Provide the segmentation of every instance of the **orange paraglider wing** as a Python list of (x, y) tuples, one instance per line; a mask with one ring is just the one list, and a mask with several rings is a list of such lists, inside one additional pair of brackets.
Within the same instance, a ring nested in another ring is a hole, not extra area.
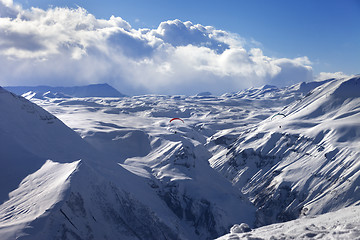
[(173, 118), (169, 121), (170, 123), (175, 120), (179, 120), (183, 122), (184, 124), (184, 121), (180, 118)]

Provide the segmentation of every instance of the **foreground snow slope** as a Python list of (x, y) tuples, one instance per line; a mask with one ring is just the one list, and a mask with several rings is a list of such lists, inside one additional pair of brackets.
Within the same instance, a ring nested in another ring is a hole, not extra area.
[(360, 206), (353, 206), (329, 213), (314, 217), (307, 217), (283, 223), (275, 224), (258, 228), (252, 231), (243, 233), (239, 233), (239, 229), (236, 225), (232, 228), (232, 232), (217, 239), (220, 240), (254, 240), (252, 239), (263, 240), (280, 239), (284, 240), (297, 239), (347, 239), (356, 240), (360, 239)]
[(212, 148), (213, 156), (210, 160), (211, 166), (218, 170), (238, 187), (251, 199), (257, 208), (257, 226), (294, 219), (300, 216), (321, 214), (348, 206), (360, 204), (360, 165), (359, 161), (360, 157), (360, 77), (355, 77), (350, 79), (334, 80), (327, 82), (314, 89), (303, 98), (278, 111), (283, 115), (275, 115), (264, 120), (258, 126), (248, 129), (233, 142), (231, 146), (219, 146), (215, 141), (220, 138), (232, 138), (226, 132), (217, 134), (208, 144)]
[[(16, 190), (10, 193), (10, 199), (0, 206), (0, 233), (1, 239), (110, 239), (114, 238), (137, 239), (186, 239), (190, 236), (173, 215), (152, 192), (148, 185), (119, 166), (112, 166), (112, 172), (108, 166), (104, 169), (99, 166), (95, 167), (85, 161), (76, 161), (72, 163), (58, 163), (48, 160), (39, 170), (25, 178)], [(150, 206), (142, 202), (150, 201)]]
[(1, 160), (0, 177), (0, 202), (6, 201), (8, 193), (16, 188), (21, 181), (28, 175), (36, 171), (44, 164), (47, 159), (51, 159), (58, 162), (71, 162), (77, 160), (83, 156), (91, 154), (90, 146), (85, 142), (72, 130), (66, 126), (54, 116), (43, 109), (25, 99), (0, 88), (0, 143)]
[(12, 191), (9, 195), (10, 199), (1, 205), (0, 210), (0, 229), (1, 239), (17, 239), (22, 236), (26, 235), (23, 231), (23, 229), (27, 228), (28, 224), (46, 215), (48, 210), (52, 209), (57, 202), (64, 197), (64, 193), (69, 186), (70, 183), (69, 178), (77, 168), (79, 161), (71, 163), (56, 163), (49, 160), (37, 171), (25, 177), (16, 190)]

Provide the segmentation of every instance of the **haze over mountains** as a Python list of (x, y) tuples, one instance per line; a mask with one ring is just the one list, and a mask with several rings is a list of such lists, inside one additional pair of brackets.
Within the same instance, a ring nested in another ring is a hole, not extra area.
[[(196, 239), (237, 239), (303, 238), (328, 237), (355, 239), (360, 235), (359, 202), (360, 160), (360, 76), (350, 78), (301, 83), (283, 88), (267, 86), (216, 96), (206, 92), (194, 96), (166, 95), (119, 96), (107, 85), (94, 85), (87, 88), (59, 88), (47, 90), (18, 88), (16, 93), (25, 95), (21, 97), (0, 88), (0, 117), (1, 159), (1, 177), (0, 234), (3, 239)], [(180, 118), (185, 121), (168, 122), (173, 118)], [(313, 217), (334, 211), (338, 213)], [(301, 226), (294, 231), (294, 225)]]

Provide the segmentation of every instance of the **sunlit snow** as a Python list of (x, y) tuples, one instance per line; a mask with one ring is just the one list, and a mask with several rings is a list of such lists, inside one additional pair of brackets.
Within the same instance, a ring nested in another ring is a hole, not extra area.
[[(127, 97), (65, 97), (56, 93), (24, 94), (30, 101), (0, 89), (0, 129), (2, 162), (12, 173), (2, 168), (2, 179), (0, 215), (0, 233), (3, 239), (105, 239), (119, 238), (134, 239), (259, 239), (333, 238), (354, 239), (359, 238), (360, 168), (359, 160), (360, 133), (360, 77), (356, 77), (298, 84), (280, 89), (274, 86), (267, 86), (216, 96), (206, 92), (194, 96), (174, 95), (146, 95)], [(183, 121), (169, 121), (180, 117)]]

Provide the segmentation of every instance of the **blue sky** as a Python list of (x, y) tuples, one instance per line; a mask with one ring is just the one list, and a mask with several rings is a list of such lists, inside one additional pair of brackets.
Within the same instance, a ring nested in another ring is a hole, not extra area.
[(277, 0), (273, 1), (265, 0), (252, 0), (244, 1), (240, 0), (216, 1), (211, 0), (203, 1), (184, 0), (180, 1), (157, 0), (151, 1), (147, 0), (97, 1), (93, 0), (71, 1), (54, 0), (50, 1), (18, 1), (26, 6), (37, 6), (45, 9), (51, 6), (63, 6), (72, 7), (81, 6), (97, 17), (108, 19), (111, 15), (119, 16), (130, 23), (135, 28), (155, 28), (163, 21), (177, 19), (213, 26), (219, 29), (237, 33), (241, 36), (261, 43), (265, 54), (278, 57), (293, 57), (307, 56), (314, 64), (314, 73), (341, 71), (348, 74), (360, 73), (360, 0)]
[[(210, 26), (217, 30), (226, 32), (227, 40), (211, 39), (215, 45), (215, 41), (227, 44), (232, 51), (244, 49), (246, 54), (253, 55), (251, 49), (261, 49), (261, 54), (255, 60), (251, 57), (250, 62), (260, 63), (250, 70), (244, 67), (241, 73), (236, 69), (220, 74), (214, 63), (199, 66), (196, 70), (187, 68), (183, 63), (183, 70), (194, 74), (190, 76), (204, 76), (213, 81), (210, 85), (213, 89), (217, 89), (214, 78), (224, 79), (229, 82), (229, 87), (221, 89), (223, 91), (267, 83), (278, 85), (292, 83), (304, 77), (304, 81), (310, 80), (308, 72), (315, 78), (318, 74), (341, 72), (348, 75), (360, 73), (360, 59), (360, 0), (308, 0), (298, 1), (280, 0), (274, 1), (264, 0), (192, 1), (131, 0), (121, 1), (64, 1), (60, 0), (52, 1), (14, 1), (14, 4), (20, 3), (23, 10), (37, 7), (47, 10), (56, 7), (83, 8), (97, 19), (109, 20), (111, 16), (119, 17), (131, 25), (131, 31), (146, 28), (153, 30), (159, 30), (159, 25), (168, 20), (180, 19), (180, 23), (173, 23), (168, 25), (177, 26), (176, 31), (172, 28), (172, 35), (162, 36), (161, 40), (164, 46), (172, 45), (175, 56), (179, 57), (185, 54), (184, 45), (191, 44), (198, 47), (193, 52), (199, 50), (204, 55), (204, 44), (209, 41), (205, 40), (201, 43), (190, 34), (187, 40), (182, 39), (181, 44), (175, 43), (176, 35), (183, 37), (184, 33), (179, 30), (181, 24), (190, 21), (193, 25)], [(180, 75), (173, 71), (171, 76), (168, 71), (166, 75), (162, 76), (163, 80), (157, 80), (158, 88), (152, 88), (146, 83), (139, 81), (131, 87), (128, 81), (115, 84), (118, 88), (125, 85), (129, 85), (126, 90), (134, 93), (151, 92), (159, 93), (170, 86), (165, 84), (166, 78), (172, 81), (188, 77), (188, 75)], [(162, 69), (171, 69), (177, 64), (172, 59), (161, 63), (159, 58), (145, 56), (141, 49), (136, 52), (136, 57), (140, 56), (156, 63), (153, 67), (158, 67)], [(116, 40), (116, 50), (122, 44), (135, 46), (133, 41), (127, 38), (127, 43), (122, 36), (120, 41)], [(222, 62), (228, 56), (220, 51), (216, 56), (212, 55), (215, 61)], [(144, 51), (153, 51), (154, 46), (158, 49), (159, 45), (152, 45), (148, 39), (146, 44), (152, 46), (143, 48)], [(32, 76), (44, 79), (52, 73), (48, 72)], [(249, 74), (243, 72), (253, 72), (256, 76), (250, 81), (245, 84), (246, 77), (251, 78)], [(83, 56), (90, 56), (90, 47), (85, 46), (81, 50), (87, 52)], [(89, 82), (76, 75), (76, 83)], [(151, 75), (148, 71), (144, 75), (132, 74), (131, 78)], [(285, 79), (292, 75), (298, 76), (292, 82)], [(207, 81), (201, 80), (198, 84), (200, 88)], [(19, 82), (19, 77), (13, 77), (14, 84)], [(244, 83), (235, 85), (235, 78)], [(242, 67), (245, 59), (240, 60), (236, 57)], [(159, 32), (150, 34), (151, 37), (158, 36)], [(71, 84), (69, 80), (64, 80), (64, 84)], [(122, 59), (116, 64), (121, 64), (126, 59)], [(27, 83), (36, 84), (33, 79)], [(110, 83), (115, 83), (115, 79), (110, 79)], [(101, 74), (102, 81), (107, 77)], [(63, 78), (72, 78), (71, 74)], [(39, 50), (34, 56), (39, 57)], [(211, 45), (208, 49), (215, 50)], [(0, 0), (6, 3), (10, 0)], [(57, 47), (56, 52), (62, 51)], [(271, 66), (266, 65), (270, 60)], [(189, 30), (192, 26), (186, 25)], [(43, 80), (38, 83), (47, 83)], [(300, 69), (301, 64), (305, 69)], [(132, 61), (135, 55), (131, 55)], [(79, 57), (84, 61), (85, 57)], [(127, 50), (121, 51), (126, 54)]]

